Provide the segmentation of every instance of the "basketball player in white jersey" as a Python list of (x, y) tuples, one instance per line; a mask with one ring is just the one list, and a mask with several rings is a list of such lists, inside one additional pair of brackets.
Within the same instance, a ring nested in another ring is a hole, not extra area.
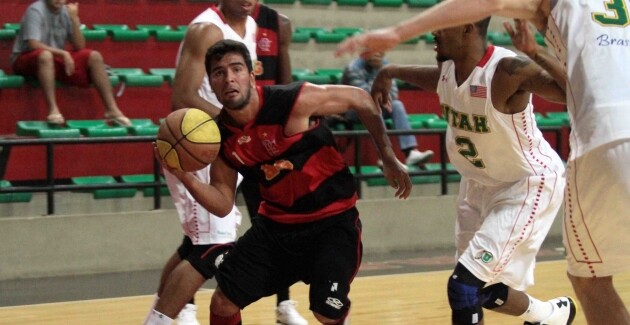
[[(449, 0), (439, 4), (406, 21), (350, 39), (338, 48), (337, 55), (354, 50), (384, 51), (409, 38), (434, 30), (474, 22), (490, 15), (498, 15), (528, 20), (542, 34), (565, 68), (562, 74), (549, 73), (566, 86), (567, 106), (571, 120), (571, 154), (568, 162), (564, 220), (564, 242), (568, 264), (568, 275), (589, 324), (630, 324), (630, 314), (613, 285), (613, 275), (630, 271), (630, 170), (630, 100), (628, 64), (630, 57), (630, 0)], [(532, 51), (526, 54), (547, 70), (548, 64), (544, 51)]]
[[(200, 205), (177, 178), (165, 170), (164, 172), (167, 184), (184, 232), (183, 242), (177, 250), (169, 259), (163, 269), (154, 306), (147, 317), (145, 324), (170, 324), (176, 316), (178, 325), (198, 325), (194, 295), (206, 280), (214, 276), (215, 263), (231, 246), (236, 239), (238, 227), (241, 221), (241, 214), (235, 205), (232, 212), (224, 218), (214, 216)], [(246, 45), (255, 64), (256, 60), (256, 22), (249, 16), (255, 4), (255, 0), (221, 0), (218, 5), (210, 7), (195, 18), (189, 25), (184, 39), (179, 48), (175, 78), (173, 84), (172, 105), (173, 109), (192, 107), (202, 109), (214, 118), (218, 115), (222, 106), (218, 101), (209, 84), (204, 62), (207, 49), (221, 39), (230, 39), (242, 42)], [(210, 165), (194, 173), (204, 183), (210, 183)]]
[(565, 183), (563, 163), (558, 155), (545, 139), (536, 125), (532, 102), (532, 92), (552, 101), (564, 102), (565, 92), (547, 72), (527, 58), (517, 57), (513, 51), (485, 44), (489, 18), (476, 23), (434, 32), (439, 66), (385, 66), (374, 82), (372, 90), (375, 101), (390, 106), (388, 94), (393, 77), (415, 84), (428, 91), (437, 92), (444, 115), (448, 122), (446, 145), (450, 160), (462, 177), (458, 199), (456, 230), (457, 265), (448, 281), (448, 294), (453, 324), (483, 324), (483, 308), (520, 317), (528, 323), (558, 325), (572, 324), (576, 310), (571, 297), (561, 297), (543, 302), (526, 294), (524, 290), (535, 283), (533, 279), (536, 255), (560, 208)]

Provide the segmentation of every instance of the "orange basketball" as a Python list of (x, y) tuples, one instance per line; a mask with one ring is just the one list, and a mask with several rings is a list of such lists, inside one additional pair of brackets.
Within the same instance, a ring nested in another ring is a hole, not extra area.
[(166, 162), (168, 166), (180, 170), (189, 172), (198, 170), (205, 167), (214, 161), (219, 151), (221, 138), (219, 129), (215, 121), (208, 114), (201, 110), (194, 108), (184, 108), (172, 112), (166, 117), (160, 126), (158, 131), (156, 143), (160, 155)]

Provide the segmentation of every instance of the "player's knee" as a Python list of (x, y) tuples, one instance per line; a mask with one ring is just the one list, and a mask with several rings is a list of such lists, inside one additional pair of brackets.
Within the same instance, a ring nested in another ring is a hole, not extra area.
[(210, 309), (213, 314), (220, 315), (231, 315), (235, 314), (240, 311), (240, 308), (237, 306), (228, 298), (223, 294), (218, 286), (213, 294), (211, 300)]
[(484, 282), (478, 279), (473, 275), (462, 265), (458, 264), (449, 279), (447, 287), (449, 304), (452, 311), (452, 320), (453, 324), (478, 324), (483, 318), (483, 313), (479, 297), (479, 290), (483, 287)]
[(484, 288), (480, 290), (479, 297), (482, 306), (487, 309), (491, 310), (503, 306), (507, 300), (508, 296), (508, 287), (502, 283), (498, 283)]

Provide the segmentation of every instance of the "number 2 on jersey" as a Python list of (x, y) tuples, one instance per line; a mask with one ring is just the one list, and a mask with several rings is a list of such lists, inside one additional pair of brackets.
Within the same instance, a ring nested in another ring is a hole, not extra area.
[(485, 165), (482, 159), (477, 158), (478, 154), (476, 147), (470, 138), (459, 136), (455, 138), (455, 143), (461, 148), (457, 151), (472, 164), (478, 168), (485, 168)]
[(606, 26), (627, 27), (630, 23), (628, 7), (626, 3), (627, 0), (610, 0), (604, 2), (607, 12), (600, 12), (592, 13), (592, 18), (600, 24)]

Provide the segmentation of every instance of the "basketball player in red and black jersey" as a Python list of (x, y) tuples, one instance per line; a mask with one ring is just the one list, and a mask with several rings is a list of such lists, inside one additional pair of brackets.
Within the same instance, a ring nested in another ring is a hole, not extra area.
[[(289, 48), (292, 32), (291, 23), (288, 17), (257, 1), (251, 15), (257, 23), (256, 44), (257, 63), (254, 69), (257, 86), (284, 84), (292, 82), (291, 64), (289, 54)], [(296, 302), (290, 299), (289, 287), (278, 291), (276, 297), (276, 313), (277, 323), (289, 325), (300, 325), (309, 323), (296, 311)], [(257, 182), (252, 179), (244, 179), (240, 186), (250, 218), (255, 217), (261, 200)]]
[(324, 116), (354, 110), (370, 133), (384, 164), (384, 175), (390, 185), (396, 189), (395, 196), (402, 199), (407, 198), (411, 190), (411, 181), (403, 165), (396, 158), (377, 107), (367, 92), (355, 87), (340, 85), (321, 86), (303, 82), (280, 86), (257, 87), (247, 48), (238, 42), (223, 40), (211, 47), (206, 57), (206, 68), (211, 85), (224, 108), (217, 119), (222, 133), (222, 147), (219, 157), (212, 164), (210, 184), (202, 183), (190, 173), (171, 170), (206, 209), (217, 216), (224, 216), (230, 211), (234, 201), (237, 173), (256, 180), (260, 188), (262, 201), (252, 225), (218, 267), (216, 278), (218, 285), (212, 297), (210, 322), (214, 325), (241, 325), (240, 310), (263, 297), (275, 294), (277, 290), (301, 281), (310, 284), (310, 308), (318, 321), (324, 324), (342, 324), (350, 308), (348, 294), (362, 258), (361, 223), (356, 206), (357, 194), (352, 174), (338, 151), (331, 131), (321, 123), (310, 124), (311, 116)]

